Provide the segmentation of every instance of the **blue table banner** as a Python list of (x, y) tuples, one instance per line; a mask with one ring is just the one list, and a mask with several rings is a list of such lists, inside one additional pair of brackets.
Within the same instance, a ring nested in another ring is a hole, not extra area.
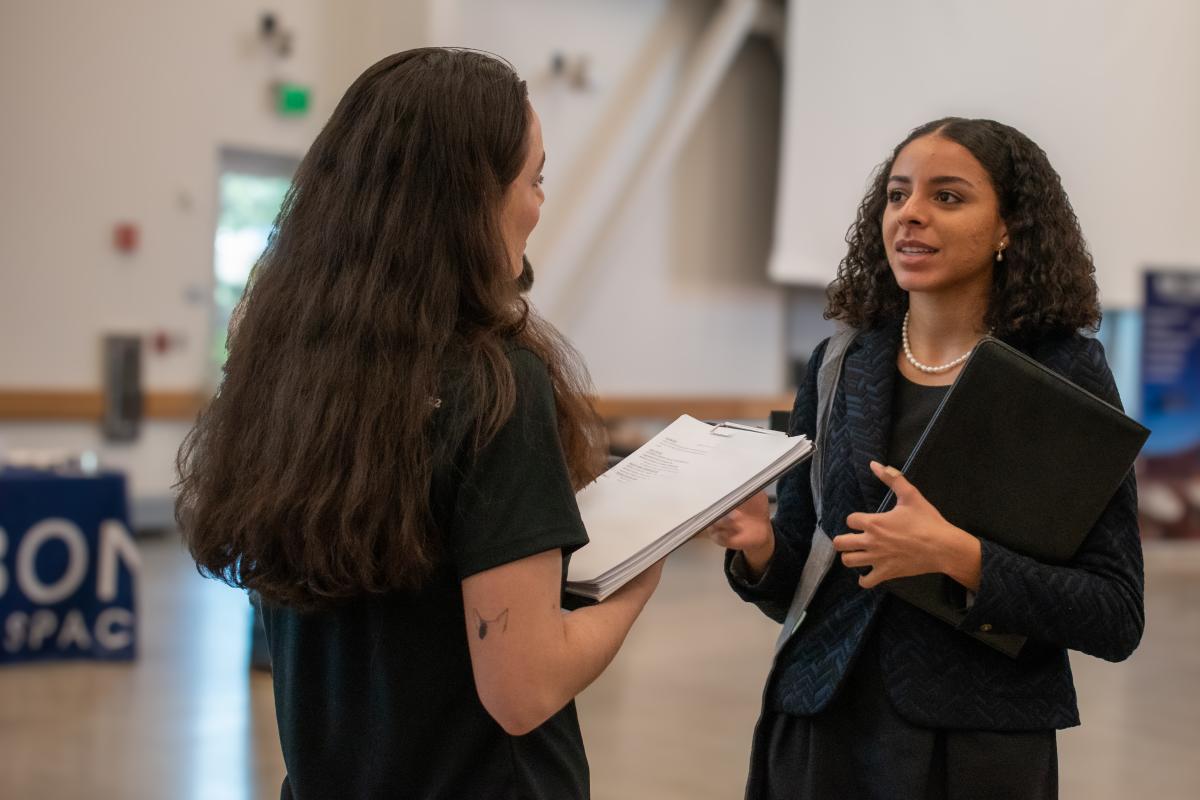
[(0, 468), (0, 663), (72, 659), (130, 660), (136, 656), (135, 582), (140, 563), (137, 546), (129, 532), (125, 477), (118, 473), (102, 473), (92, 476), (59, 474), (42, 470)]

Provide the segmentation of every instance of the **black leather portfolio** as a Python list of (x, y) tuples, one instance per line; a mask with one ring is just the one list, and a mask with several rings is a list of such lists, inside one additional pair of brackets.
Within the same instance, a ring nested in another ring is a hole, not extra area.
[[(986, 336), (975, 348), (902, 469), (905, 475), (949, 522), (977, 536), (1047, 563), (1063, 563), (1073, 556), (1130, 469), (1150, 431), (1122, 412), (1001, 341)], [(945, 575), (930, 574), (892, 580), (881, 585), (899, 597), (955, 626), (966, 616), (964, 589)], [(989, 633), (974, 632), (970, 635), (1016, 658), (1026, 637), (998, 631)], [(885, 512), (895, 504), (890, 492), (879, 509)]]

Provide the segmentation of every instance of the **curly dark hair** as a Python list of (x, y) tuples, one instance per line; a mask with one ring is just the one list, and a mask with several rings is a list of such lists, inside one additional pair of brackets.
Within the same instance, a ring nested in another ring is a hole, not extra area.
[(894, 148), (890, 158), (878, 166), (846, 237), (848, 251), (827, 291), (826, 318), (840, 320), (859, 328), (897, 322), (907, 309), (907, 294), (898, 285), (887, 262), (881, 224), (887, 201), (887, 185), (894, 160), (909, 143), (924, 136), (938, 135), (964, 146), (988, 173), (999, 200), (999, 214), (1006, 224), (1010, 243), (1001, 262), (995, 264), (990, 302), (984, 320), (996, 337), (1019, 343), (1098, 326), (1100, 314), (1094, 264), (1059, 176), (1050, 164), (1043, 149), (1018, 130), (992, 120), (948, 117), (919, 126)]
[(280, 604), (316, 608), (353, 595), (421, 587), (445, 550), (430, 507), (434, 472), (489, 441), (513, 413), (517, 389), (506, 350), (523, 346), (546, 363), (555, 396), (560, 437), (573, 482), (580, 487), (598, 473), (603, 461), (603, 432), (589, 399), (590, 385), (578, 356), (551, 326), (535, 316), (519, 292), (532, 275), (514, 281), (498, 218), (505, 188), (518, 177), (526, 158), (531, 115), (525, 83), (503, 60), (475, 51), (426, 48), (395, 54), (368, 68), (350, 87), (303, 160), (240, 307), (221, 387), (179, 450), (177, 519), (200, 571)]

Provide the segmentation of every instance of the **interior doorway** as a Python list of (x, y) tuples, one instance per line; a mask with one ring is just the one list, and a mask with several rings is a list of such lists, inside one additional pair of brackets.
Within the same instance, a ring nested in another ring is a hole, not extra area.
[(214, 378), (218, 379), (226, 357), (226, 339), (231, 316), (244, 291), (250, 273), (267, 244), (283, 201), (299, 162), (296, 157), (223, 147), (219, 152), (218, 212), (214, 244), (214, 286), (213, 323), (209, 346), (210, 361)]

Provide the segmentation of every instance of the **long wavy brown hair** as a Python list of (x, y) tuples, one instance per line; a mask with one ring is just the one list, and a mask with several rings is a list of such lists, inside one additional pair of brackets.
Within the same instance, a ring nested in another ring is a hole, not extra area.
[(930, 122), (913, 130), (877, 168), (846, 237), (848, 250), (827, 293), (826, 318), (841, 320), (860, 328), (898, 321), (907, 309), (908, 295), (897, 284), (887, 262), (881, 224), (887, 201), (887, 183), (895, 158), (913, 140), (933, 134), (961, 144), (977, 159), (989, 176), (999, 200), (999, 212), (1007, 227), (1010, 243), (1001, 262), (995, 263), (991, 296), (984, 322), (997, 337), (1020, 344), (1046, 336), (1065, 334), (1099, 325), (1100, 313), (1094, 265), (1075, 214), (1058, 175), (1042, 149), (1020, 131), (992, 120), (949, 117)]
[(256, 265), (230, 339), (222, 384), (179, 450), (177, 519), (201, 573), (257, 592), (268, 601), (309, 609), (366, 593), (418, 589), (445, 553), (430, 501), (434, 471), (487, 444), (512, 414), (517, 390), (506, 350), (526, 347), (546, 362), (557, 404), (559, 434), (573, 482), (580, 487), (597, 474), (603, 459), (601, 426), (589, 400), (590, 384), (579, 358), (551, 326), (535, 316), (521, 296), (501, 234), (499, 211), (505, 188), (518, 176), (525, 160), (530, 117), (526, 86), (506, 62), (476, 51), (428, 48), (394, 54), (369, 68), (351, 86), (299, 166), (267, 248)]

